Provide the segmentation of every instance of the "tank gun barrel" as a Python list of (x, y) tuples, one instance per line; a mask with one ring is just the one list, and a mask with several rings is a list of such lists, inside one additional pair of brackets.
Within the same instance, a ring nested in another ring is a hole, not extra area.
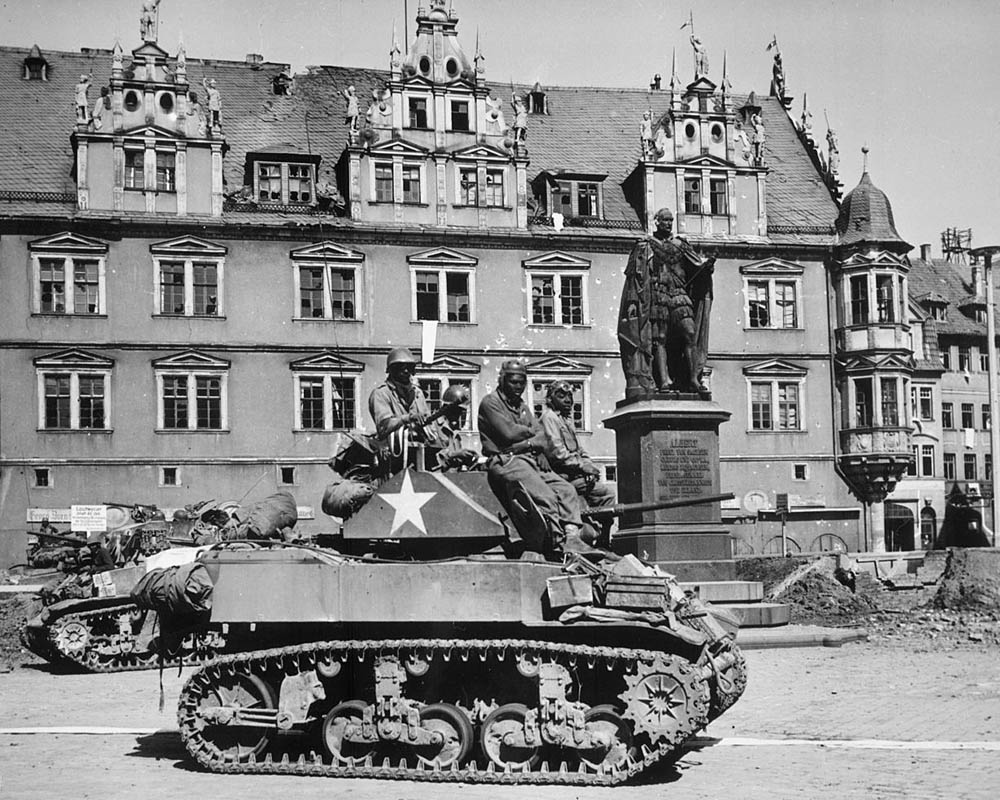
[(620, 503), (605, 507), (589, 508), (582, 511), (582, 516), (586, 518), (601, 519), (619, 517), (627, 513), (651, 511), (711, 503), (734, 499), (734, 493), (727, 493), (715, 494), (679, 500), (664, 500), (630, 503)]

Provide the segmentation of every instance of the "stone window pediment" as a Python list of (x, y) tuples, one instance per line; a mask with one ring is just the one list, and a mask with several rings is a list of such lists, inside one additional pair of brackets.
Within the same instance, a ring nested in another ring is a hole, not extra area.
[(365, 254), (343, 246), (331, 241), (327, 240), (290, 251), (290, 258), (295, 261), (311, 260), (345, 262), (359, 263), (365, 260)]
[(155, 243), (150, 246), (150, 251), (153, 255), (162, 256), (184, 256), (221, 258), (227, 254), (228, 248), (198, 237), (184, 236), (173, 239)]
[(309, 371), (338, 373), (343, 372), (355, 375), (364, 371), (365, 364), (328, 351), (289, 362), (289, 368), (294, 372), (305, 372)]
[(37, 369), (78, 369), (111, 370), (114, 365), (114, 359), (94, 354), (84, 350), (74, 348), (38, 357), (32, 362)]
[(155, 370), (214, 371), (228, 370), (231, 366), (230, 360), (217, 358), (195, 350), (189, 350), (162, 358), (153, 360), (152, 365)]
[(453, 266), (469, 268), (477, 266), (478, 258), (459, 251), (443, 247), (437, 247), (407, 256), (407, 262), (412, 266), (421, 266), (426, 265), (430, 266), (443, 267)]
[(561, 251), (553, 251), (522, 261), (522, 268), (529, 269), (550, 270), (554, 269), (579, 270), (590, 270), (591, 261), (577, 257)]

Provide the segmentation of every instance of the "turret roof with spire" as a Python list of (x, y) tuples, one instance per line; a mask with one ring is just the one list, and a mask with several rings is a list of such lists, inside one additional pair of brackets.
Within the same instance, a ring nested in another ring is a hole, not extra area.
[(848, 246), (864, 244), (876, 245), (884, 249), (907, 252), (911, 247), (899, 234), (895, 227), (892, 209), (887, 196), (872, 183), (867, 167), (867, 148), (862, 148), (865, 155), (865, 167), (858, 185), (844, 197), (836, 224), (839, 246)]

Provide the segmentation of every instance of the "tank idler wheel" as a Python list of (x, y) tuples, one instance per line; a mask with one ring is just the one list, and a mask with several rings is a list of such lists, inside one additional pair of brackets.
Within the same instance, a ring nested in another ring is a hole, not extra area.
[(607, 743), (579, 751), (579, 757), (581, 761), (596, 771), (602, 769), (606, 770), (624, 767), (633, 748), (633, 739), (630, 727), (611, 705), (601, 705), (590, 708), (584, 715), (585, 728), (591, 736), (596, 736)]
[[(274, 691), (261, 677), (250, 674), (223, 674), (215, 685), (211, 687), (200, 703), (201, 708), (224, 707), (246, 709), (275, 709), (277, 705)], [(239, 763), (248, 761), (251, 755), (258, 758), (269, 746), (271, 730), (262, 727), (231, 725), (215, 725), (208, 722), (202, 732), (205, 741), (215, 750), (217, 755), (226, 761)]]
[(346, 739), (346, 733), (349, 725), (361, 723), (367, 706), (362, 700), (353, 700), (343, 702), (335, 706), (327, 713), (322, 725), (322, 744), (327, 753), (337, 762), (344, 764), (362, 762), (368, 757), (374, 757), (375, 749), (371, 743), (355, 742)]
[(417, 758), (427, 766), (432, 767), (436, 764), (441, 768), (449, 768), (454, 764), (461, 764), (468, 758), (475, 740), (473, 726), (467, 716), (456, 706), (446, 703), (436, 703), (424, 707), (420, 713), (421, 724), (424, 729), (441, 734), (442, 740), (440, 744), (426, 745), (415, 748)]
[(539, 736), (538, 744), (532, 745), (524, 743), (524, 726), (529, 710), (524, 704), (512, 703), (500, 707), (491, 713), (484, 721), (481, 729), (480, 740), (484, 755), (498, 767), (502, 769), (509, 767), (514, 771), (521, 771), (526, 767), (533, 770), (541, 761), (541, 741)]

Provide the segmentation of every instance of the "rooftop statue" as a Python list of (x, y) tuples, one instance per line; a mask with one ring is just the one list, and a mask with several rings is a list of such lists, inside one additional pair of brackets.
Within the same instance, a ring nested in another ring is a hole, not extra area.
[(216, 129), (221, 127), (221, 108), (222, 106), (221, 95), (217, 87), (215, 79), (211, 79), (203, 78), (203, 86), (206, 92), (208, 108), (211, 116), (211, 128)]
[(76, 119), (77, 123), (87, 123), (88, 119), (89, 106), (88, 93), (91, 83), (91, 75), (81, 74), (78, 82), (75, 88), (75, 97)]
[(640, 126), (640, 137), (642, 156), (645, 159), (650, 158), (655, 147), (653, 129), (650, 111), (643, 112), (643, 117)]
[(358, 129), (358, 122), (359, 110), (355, 87), (350, 85), (342, 92), (347, 102), (347, 108), (345, 114), (345, 124), (348, 125), (351, 132), (356, 132)]
[(709, 71), (709, 61), (706, 47), (696, 35), (692, 34), (690, 40), (694, 51), (695, 71), (695, 79), (707, 76)]
[(157, 31), (158, 25), (158, 7), (161, 0), (147, 0), (141, 5), (140, 26), (140, 35), (144, 42), (156, 42), (158, 35)]
[(830, 173), (839, 173), (839, 151), (837, 135), (834, 130), (828, 128), (827, 135), (827, 140), (829, 155), (828, 159), (829, 169)]
[(626, 270), (619, 317), (618, 334), (623, 369), (626, 380), (626, 398), (638, 398), (655, 391), (674, 391), (704, 395), (708, 392), (700, 380), (707, 358), (714, 258), (705, 258), (683, 239), (672, 235), (673, 213), (664, 207), (655, 214), (655, 231), (637, 242), (631, 253)]
[(764, 145), (766, 138), (765, 127), (760, 112), (758, 111), (751, 116), (750, 121), (753, 133), (752, 138), (752, 145), (754, 160), (756, 166), (763, 166), (764, 162)]
[(526, 139), (527, 133), (527, 110), (523, 99), (514, 91), (511, 101), (514, 113), (514, 121), (513, 128), (515, 145), (523, 145)]

